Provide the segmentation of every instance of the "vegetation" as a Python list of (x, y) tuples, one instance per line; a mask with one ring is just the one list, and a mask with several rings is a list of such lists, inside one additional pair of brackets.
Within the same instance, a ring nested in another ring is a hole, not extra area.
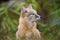
[(29, 3), (32, 4), (33, 7), (36, 11), (37, 9), (38, 14), (41, 16), (41, 20), (40, 20), (36, 23), (39, 25), (37, 25), (39, 30), (41, 31), (42, 39), (45, 40), (60, 40), (60, 0), (27, 0), (23, 2), (21, 1), (15, 0), (17, 1), (15, 1), (11, 4), (7, 3), (7, 4), (3, 2), (3, 4), (1, 1), (0, 6), (0, 40), (16, 40), (15, 34), (17, 30), (18, 22), (19, 17), (20, 13), (20, 10), (22, 6), (25, 6), (26, 7)]

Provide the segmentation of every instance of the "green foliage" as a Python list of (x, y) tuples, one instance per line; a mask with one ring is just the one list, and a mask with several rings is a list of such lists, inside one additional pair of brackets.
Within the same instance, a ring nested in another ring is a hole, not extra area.
[[(17, 20), (19, 18), (19, 14), (20, 12), (19, 12), (22, 6), (26, 3), (22, 2), (22, 3), (17, 5), (16, 4), (12, 4), (13, 5), (8, 7), (8, 5), (4, 4), (1, 5), (1, 7), (0, 7), (0, 20), (2, 20), (0, 25), (2, 26), (0, 27), (1, 28), (0, 30), (1, 30), (0, 33), (2, 33), (2, 34), (0, 34), (1, 36), (0, 36), (0, 40), (12, 40), (15, 39), (14, 35), (15, 37), (16, 30), (18, 25), (18, 20)], [(3, 35), (3, 34), (5, 34)], [(12, 36), (10, 37), (10, 36)], [(6, 37), (7, 36), (7, 37)], [(6, 39), (7, 38), (7, 39)]]
[[(51, 26), (60, 25), (60, 9), (59, 9), (55, 11), (50, 14), (49, 23), (50, 21), (50, 26)], [(52, 24), (53, 24), (54, 25), (52, 25)]]
[(35, 0), (27, 0), (28, 3), (32, 4), (32, 5), (35, 10), (39, 10), (40, 8), (38, 2)]
[[(39, 5), (38, 1), (34, 0), (27, 0), (27, 3), (25, 2), (22, 2), (18, 4), (15, 4), (19, 2), (17, 1), (15, 2), (9, 6), (3, 3), (0, 7), (0, 40), (16, 40), (15, 34), (17, 29), (18, 23), (20, 12), (19, 12), (22, 6), (28, 5), (26, 4), (29, 3), (31, 3), (34, 9), (37, 10), (41, 10), (40, 3)], [(40, 30), (42, 34), (42, 38), (45, 40), (60, 40), (60, 4), (59, 6), (60, 2), (59, 0), (43, 0), (43, 7), (44, 7), (48, 10), (49, 14), (48, 16), (50, 17), (47, 19), (48, 22), (44, 24), (45, 23), (41, 23), (40, 21), (37, 22), (38, 26), (37, 24), (39, 30)], [(40, 1), (41, 0), (39, 0), (39, 1)], [(42, 14), (42, 13), (41, 12), (41, 14)]]

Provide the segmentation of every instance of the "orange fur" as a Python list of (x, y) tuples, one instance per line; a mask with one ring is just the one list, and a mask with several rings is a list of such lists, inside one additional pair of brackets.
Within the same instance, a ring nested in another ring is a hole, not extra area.
[(39, 30), (35, 27), (37, 27), (36, 24), (37, 26), (36, 22), (32, 22), (31, 26), (25, 17), (25, 13), (21, 13), (19, 20), (18, 31), (16, 32), (16, 36), (18, 40), (40, 40), (41, 38), (41, 37)]

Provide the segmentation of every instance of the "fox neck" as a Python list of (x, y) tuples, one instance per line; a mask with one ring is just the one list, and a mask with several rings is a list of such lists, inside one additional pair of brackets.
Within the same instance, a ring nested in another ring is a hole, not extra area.
[(25, 17), (26, 22), (31, 26), (35, 23), (32, 21), (32, 20), (27, 17)]
[(20, 25), (21, 23), (25, 26), (23, 27), (30, 28), (34, 25), (34, 22), (32, 22), (28, 19), (26, 18), (20, 17)]

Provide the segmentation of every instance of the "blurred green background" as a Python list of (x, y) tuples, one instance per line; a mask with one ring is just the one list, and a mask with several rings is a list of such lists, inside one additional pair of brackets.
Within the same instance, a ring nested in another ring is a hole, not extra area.
[(42, 40), (60, 40), (60, 0), (12, 0), (14, 1), (10, 0), (6, 1), (7, 0), (3, 1), (0, 1), (0, 40), (16, 40), (16, 36), (15, 35), (17, 30), (18, 24), (19, 20), (18, 22), (19, 18), (20, 12), (21, 7), (25, 6), (26, 8), (28, 4), (32, 4), (33, 7), (41, 17), (42, 18), (38, 21), (37, 22), (37, 26), (39, 27), (36, 27), (40, 30), (41, 34)]

